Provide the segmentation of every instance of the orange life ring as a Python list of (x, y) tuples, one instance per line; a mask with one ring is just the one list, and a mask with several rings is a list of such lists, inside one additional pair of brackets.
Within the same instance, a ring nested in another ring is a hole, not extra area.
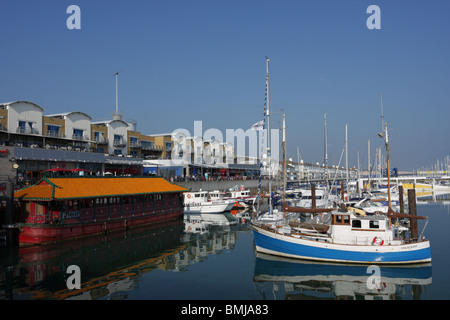
[(380, 245), (380, 246), (384, 244), (384, 240), (382, 238), (374, 237), (372, 243), (372, 245)]
[(191, 195), (189, 194), (186, 196), (189, 198), (191, 198)]

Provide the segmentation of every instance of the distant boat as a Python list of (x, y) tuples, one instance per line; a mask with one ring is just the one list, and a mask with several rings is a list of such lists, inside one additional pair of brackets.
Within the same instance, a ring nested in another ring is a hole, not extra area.
[[(334, 203), (329, 199), (328, 198), (325, 190), (323, 189), (316, 189), (315, 192), (315, 207), (318, 208), (328, 208), (332, 207)], [(312, 192), (311, 190), (304, 190), (300, 199), (296, 204), (296, 206), (304, 208), (311, 208), (313, 203)]]
[(193, 219), (216, 225), (228, 225), (237, 223), (237, 221), (229, 210), (234, 206), (234, 201), (218, 200), (211, 201), (208, 197), (208, 191), (200, 191), (198, 192), (184, 192), (184, 216), (188, 221)]
[(251, 195), (251, 193), (249, 189), (245, 189), (244, 185), (240, 187), (236, 186), (236, 187), (232, 188), (228, 191), (224, 197), (224, 199), (228, 199), (233, 200), (240, 202), (242, 202), (248, 205), (253, 205), (256, 198), (256, 195)]
[(230, 210), (234, 204), (234, 202), (232, 202), (221, 200), (215, 200), (213, 201), (208, 198), (208, 191), (200, 191), (196, 192), (184, 192), (184, 213), (221, 213), (225, 211)]

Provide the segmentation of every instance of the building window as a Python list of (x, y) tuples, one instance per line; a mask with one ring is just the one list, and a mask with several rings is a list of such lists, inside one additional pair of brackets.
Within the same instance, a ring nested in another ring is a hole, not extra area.
[(19, 121), (19, 125), (20, 133), (25, 133), (26, 127), (26, 122), (24, 121)]
[(73, 129), (73, 139), (79, 140), (83, 140), (83, 134), (84, 130), (78, 129)]

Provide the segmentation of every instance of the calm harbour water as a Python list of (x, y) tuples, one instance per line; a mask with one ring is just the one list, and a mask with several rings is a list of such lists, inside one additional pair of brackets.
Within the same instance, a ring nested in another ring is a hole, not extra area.
[[(253, 236), (249, 222), (226, 227), (211, 227), (208, 233), (198, 234), (187, 232), (182, 220), (141, 229), (115, 233), (52, 245), (23, 248), (18, 251), (2, 251), (0, 258), (1, 263), (0, 278), (0, 300), (55, 300), (68, 299), (91, 300), (306, 300), (338, 300), (445, 300), (450, 299), (450, 275), (448, 271), (449, 254), (450, 203), (440, 200), (425, 204), (418, 202), (418, 214), (431, 217), (424, 233), (431, 242), (432, 263), (424, 266), (404, 267), (381, 267), (381, 288), (369, 290), (367, 280), (370, 275), (366, 266), (320, 264), (302, 261), (290, 260), (256, 254), (254, 249)], [(69, 275), (67, 268), (71, 265), (79, 266), (81, 273), (81, 289), (68, 290), (66, 281)], [(419, 222), (419, 233), (424, 224)]]

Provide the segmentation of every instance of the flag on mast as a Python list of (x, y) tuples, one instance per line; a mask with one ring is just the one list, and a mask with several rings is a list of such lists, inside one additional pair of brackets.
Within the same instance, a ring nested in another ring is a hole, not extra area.
[(251, 129), (256, 131), (264, 129), (264, 120), (262, 120), (258, 122), (253, 125), (252, 125)]

